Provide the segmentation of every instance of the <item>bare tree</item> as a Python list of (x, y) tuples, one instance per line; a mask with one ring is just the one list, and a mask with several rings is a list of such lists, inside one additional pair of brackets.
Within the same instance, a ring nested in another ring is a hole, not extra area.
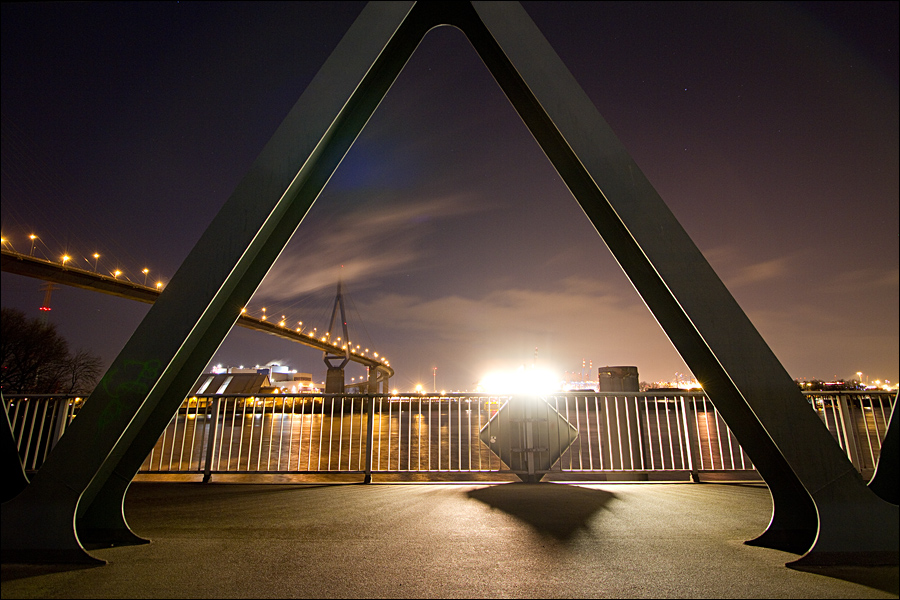
[(101, 375), (103, 364), (101, 358), (84, 349), (80, 350), (70, 357), (62, 369), (60, 381), (60, 393), (75, 394), (86, 394), (92, 391)]
[(3, 308), (0, 329), (0, 388), (5, 393), (83, 393), (92, 389), (100, 374), (102, 363), (100, 358), (85, 350), (80, 350), (70, 357), (68, 343), (57, 331), (55, 326), (40, 319), (29, 319), (24, 312), (15, 309)]

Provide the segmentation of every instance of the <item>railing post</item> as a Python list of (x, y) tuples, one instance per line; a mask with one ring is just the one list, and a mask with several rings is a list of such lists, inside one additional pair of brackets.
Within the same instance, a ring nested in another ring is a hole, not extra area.
[[(55, 421), (51, 439), (48, 444), (48, 449), (52, 449), (56, 444), (63, 434), (67, 425), (68, 409), (70, 398), (62, 398), (56, 408)], [(74, 398), (71, 398), (72, 402), (74, 403)]]
[(691, 482), (700, 483), (699, 471), (696, 464), (695, 459), (700, 457), (701, 448), (700, 450), (699, 436), (696, 425), (697, 423), (693, 400), (693, 396), (690, 402), (685, 402), (685, 396), (681, 394), (680, 399), (684, 419), (683, 424), (685, 436), (687, 443), (688, 469), (689, 467)]
[(856, 426), (851, 410), (852, 407), (848, 401), (848, 395), (839, 393), (837, 396), (838, 400), (838, 410), (840, 418), (842, 434), (843, 434), (847, 456), (858, 471), (862, 471), (864, 466), (861, 459)]
[(220, 396), (217, 395), (213, 397), (213, 405), (211, 422), (208, 428), (208, 433), (206, 459), (204, 469), (203, 483), (208, 483), (211, 479), (211, 475), (212, 465), (217, 436), (217, 432), (220, 410)]
[(372, 480), (372, 476), (374, 428), (374, 392), (376, 391), (377, 379), (377, 368), (369, 370), (368, 382), (367, 409), (367, 436), (366, 461), (364, 483), (369, 484)]
[(516, 399), (523, 404), (522, 416), (523, 414), (522, 427), (522, 448), (527, 466), (527, 477), (526, 481), (529, 483), (537, 483), (540, 478), (535, 474), (536, 450), (536, 436), (534, 430), (534, 423), (536, 419), (536, 397), (530, 396), (521, 396)]
[(648, 430), (646, 398), (645, 395), (643, 406), (640, 402), (638, 396), (634, 396), (635, 408), (635, 418), (637, 422), (638, 440), (639, 444), (640, 470), (648, 470), (651, 463), (652, 449), (650, 445), (652, 442), (652, 437)]
[[(43, 426), (39, 417), (39, 408), (37, 400), (30, 398), (23, 415), (22, 426), (22, 434), (24, 434), (24, 427), (30, 423), (28, 422), (29, 407), (32, 407), (32, 417), (25, 442), (24, 449), (22, 448), (20, 435), (19, 447), (24, 451), (21, 452), (23, 464), (28, 471), (30, 463), (32, 468), (36, 470), (35, 458), (36, 454), (31, 452), (36, 423), (38, 427)], [(32, 457), (29, 464), (29, 456)]]

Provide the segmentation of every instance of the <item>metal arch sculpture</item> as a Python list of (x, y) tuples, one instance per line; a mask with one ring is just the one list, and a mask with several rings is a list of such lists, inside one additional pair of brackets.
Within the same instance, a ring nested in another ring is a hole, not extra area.
[(897, 561), (898, 510), (871, 492), (809, 407), (795, 384), (519, 3), (470, 2), (379, 2), (366, 7), (298, 101), (136, 331), (30, 486), (2, 509), (3, 560), (90, 561), (81, 539), (108, 545), (141, 541), (129, 531), (121, 506), (127, 486), (190, 387), (234, 323), (246, 303), (425, 34), (435, 25), (452, 25), (463, 31), (687, 364), (695, 374), (769, 486), (773, 497), (773, 516), (766, 531), (752, 543), (805, 554), (802, 564)]

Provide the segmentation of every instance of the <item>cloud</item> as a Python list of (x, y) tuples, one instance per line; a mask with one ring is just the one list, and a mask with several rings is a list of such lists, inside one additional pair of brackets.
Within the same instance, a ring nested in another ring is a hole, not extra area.
[(791, 275), (791, 268), (798, 258), (799, 254), (790, 254), (747, 264), (747, 255), (735, 245), (726, 245), (704, 251), (703, 254), (729, 289), (734, 289), (784, 279)]
[(822, 292), (837, 293), (845, 293), (848, 288), (864, 289), (885, 288), (893, 288), (895, 291), (900, 283), (900, 271), (896, 268), (887, 268), (871, 266), (858, 269), (846, 270), (835, 273), (832, 277), (825, 281), (821, 282), (820, 288)]
[[(372, 200), (365, 205), (343, 213), (338, 210), (318, 215), (303, 223), (262, 283), (255, 297), (272, 301), (286, 300), (334, 286), (339, 279), (352, 283), (357, 291), (387, 275), (405, 269), (414, 269), (423, 252), (420, 243), (441, 220), (472, 213), (481, 210), (467, 196), (458, 194), (403, 202), (393, 202), (384, 198)], [(341, 202), (332, 202), (332, 208), (341, 209)]]
[(588, 316), (602, 309), (630, 309), (634, 303), (625, 301), (621, 296), (605, 288), (600, 282), (571, 277), (563, 280), (556, 291), (538, 291), (513, 288), (492, 290), (477, 298), (456, 295), (436, 298), (425, 298), (395, 295), (383, 295), (369, 310), (386, 315), (387, 320), (410, 329), (430, 332), (446, 339), (469, 339), (469, 331), (507, 331), (514, 330), (540, 332), (556, 329), (558, 324), (580, 319), (580, 315)]
[[(384, 294), (360, 310), (379, 323), (381, 347), (394, 347), (389, 358), (398, 371), (410, 371), (406, 366), (421, 362), (421, 352), (405, 348), (441, 348), (443, 364), (447, 364), (449, 355), (464, 356), (468, 368), (511, 367), (532, 362), (535, 348), (539, 351), (540, 361), (560, 372), (580, 367), (582, 359), (591, 359), (597, 364), (638, 364), (650, 374), (669, 374), (669, 364), (685, 370), (683, 363), (647, 308), (633, 289), (607, 285), (599, 280), (570, 277), (561, 280), (553, 291), (540, 291), (512, 288), (496, 289), (475, 297), (456, 295), (433, 298), (394, 294)], [(386, 343), (388, 337), (405, 340), (406, 344)]]
[(739, 267), (737, 272), (727, 277), (726, 282), (729, 287), (739, 287), (766, 282), (784, 277), (788, 272), (788, 258), (782, 257)]
[(879, 286), (892, 287), (896, 288), (900, 283), (900, 269), (890, 269), (875, 276), (875, 284)]
[[(896, 372), (897, 356), (896, 334), (897, 322), (895, 317), (880, 324), (870, 324), (866, 319), (854, 318), (850, 312), (821, 306), (808, 299), (788, 304), (784, 303), (748, 311), (748, 316), (792, 377), (848, 377), (860, 369), (876, 373), (880, 376), (889, 378)], [(863, 314), (876, 314), (883, 312), (876, 307), (861, 308)]]

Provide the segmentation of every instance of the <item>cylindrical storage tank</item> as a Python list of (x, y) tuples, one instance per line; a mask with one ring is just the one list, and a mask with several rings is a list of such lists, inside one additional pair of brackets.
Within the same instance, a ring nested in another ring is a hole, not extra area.
[(599, 368), (599, 392), (639, 392), (639, 385), (638, 368), (635, 366), (607, 366)]

